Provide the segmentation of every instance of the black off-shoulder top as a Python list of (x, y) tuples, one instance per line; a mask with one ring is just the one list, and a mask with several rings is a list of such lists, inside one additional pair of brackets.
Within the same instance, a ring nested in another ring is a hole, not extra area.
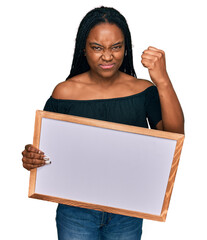
[(161, 119), (161, 110), (158, 92), (156, 86), (151, 86), (141, 92), (133, 95), (123, 97), (106, 99), (84, 100), (69, 100), (56, 99), (51, 96), (47, 101), (43, 110), (47, 111), (66, 114), (96, 119), (113, 122), (131, 125), (148, 128), (147, 119), (149, 123), (150, 127), (154, 129), (156, 125)]

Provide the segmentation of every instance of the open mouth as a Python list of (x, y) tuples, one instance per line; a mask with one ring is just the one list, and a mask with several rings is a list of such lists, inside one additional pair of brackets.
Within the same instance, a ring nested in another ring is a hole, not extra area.
[(103, 69), (112, 69), (113, 68), (115, 64), (100, 64), (99, 66)]

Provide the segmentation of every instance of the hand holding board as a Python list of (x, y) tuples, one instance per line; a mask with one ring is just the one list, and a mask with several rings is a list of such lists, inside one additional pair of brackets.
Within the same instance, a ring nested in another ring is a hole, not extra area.
[(52, 164), (31, 171), (29, 193), (29, 197), (65, 204), (125, 215), (161, 221), (165, 221), (176, 173), (184, 138), (184, 135), (180, 134), (142, 128), (121, 124), (74, 116), (42, 111), (37, 111), (36, 116), (34, 136), (34, 145), (45, 152), (50, 158)]

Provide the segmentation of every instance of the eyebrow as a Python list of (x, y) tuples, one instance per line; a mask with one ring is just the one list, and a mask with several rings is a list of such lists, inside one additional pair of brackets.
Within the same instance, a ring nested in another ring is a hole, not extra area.
[[(99, 46), (104, 47), (104, 46), (95, 42), (91, 42), (88, 44), (92, 45), (96, 45)], [(116, 43), (111, 46), (115, 46), (120, 44), (123, 44), (124, 42), (125, 41), (120, 41)]]

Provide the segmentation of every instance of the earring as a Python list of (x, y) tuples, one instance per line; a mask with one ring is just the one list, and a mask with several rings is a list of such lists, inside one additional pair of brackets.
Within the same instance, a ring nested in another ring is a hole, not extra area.
[(127, 50), (126, 50), (124, 55), (127, 56)]

